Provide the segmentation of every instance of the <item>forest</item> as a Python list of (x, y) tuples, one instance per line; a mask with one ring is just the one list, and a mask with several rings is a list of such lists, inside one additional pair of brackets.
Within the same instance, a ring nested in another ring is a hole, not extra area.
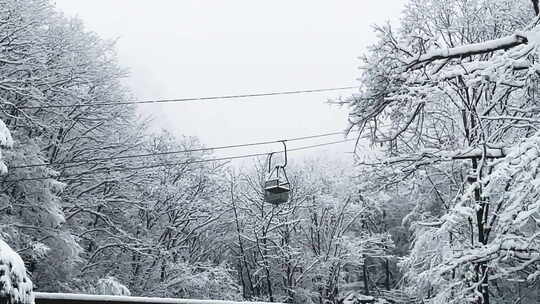
[[(265, 201), (266, 157), (255, 158), (248, 169), (239, 169), (226, 161), (205, 161), (214, 156), (197, 137), (152, 129), (150, 121), (136, 110), (130, 89), (122, 81), (129, 71), (118, 63), (114, 41), (105, 40), (86, 28), (80, 19), (66, 17), (48, 0), (0, 0), (0, 238), (22, 258), (35, 291), (318, 304), (342, 303), (350, 293), (374, 296), (382, 303), (540, 303), (540, 100), (540, 20), (537, 0), (408, 0), (397, 25), (383, 24), (374, 27), (378, 40), (362, 55), (358, 94), (331, 103), (348, 107), (350, 128), (344, 132), (358, 135), (354, 166), (313, 158), (286, 168), (291, 185), (288, 202), (275, 206)], [(0, 240), (0, 254), (8, 250)]]

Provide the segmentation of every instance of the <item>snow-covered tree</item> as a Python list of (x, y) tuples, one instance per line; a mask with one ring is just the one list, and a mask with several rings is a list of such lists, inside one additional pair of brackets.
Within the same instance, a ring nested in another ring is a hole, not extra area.
[[(534, 285), (535, 277), (538, 225), (535, 221), (537, 209), (526, 200), (517, 199), (534, 179), (509, 175), (518, 168), (504, 164), (524, 156), (518, 152), (524, 141), (530, 143), (539, 127), (538, 112), (538, 36), (539, 28), (529, 1), (447, 1), (411, 0), (404, 12), (400, 27), (396, 30), (388, 26), (378, 27), (379, 39), (364, 58), (363, 88), (360, 93), (349, 100), (351, 106), (350, 121), (375, 142), (383, 145), (375, 159), (362, 159), (363, 170), (379, 182), (371, 195), (391, 197), (388, 201), (399, 201), (400, 197), (408, 197), (414, 205), (404, 222), (414, 231), (414, 243), (410, 253), (402, 263), (405, 274), (405, 287), (413, 296), (435, 303), (460, 302), (490, 303), (504, 302), (516, 295), (508, 288), (515, 279)], [(522, 223), (501, 220), (514, 215), (517, 209), (528, 211)], [(534, 160), (520, 166), (531, 166), (534, 173)]]
[[(131, 148), (135, 147), (139, 136), (135, 115), (132, 107), (122, 106), (98, 107), (70, 106), (76, 104), (90, 104), (101, 101), (121, 101), (128, 97), (120, 81), (126, 73), (116, 64), (113, 43), (101, 40), (94, 34), (85, 30), (80, 21), (66, 18), (46, 0), (21, 1), (1, 0), (0, 5), (0, 65), (0, 99), (1, 119), (12, 133), (14, 149), (3, 151), (3, 160), (8, 164), (9, 175), (3, 177), (1, 184), (0, 205), (1, 231), (27, 261), (37, 286), (43, 290), (67, 290), (77, 276), (84, 248), (80, 246), (80, 237), (73, 223), (83, 223), (82, 217), (89, 218), (96, 215), (78, 209), (82, 201), (90, 204), (89, 211), (95, 210), (99, 197), (113, 181), (105, 182), (109, 170), (126, 165), (106, 161), (108, 157), (129, 153)], [(8, 138), (2, 127), (2, 141)], [(88, 163), (88, 158), (101, 159)], [(123, 175), (115, 175), (116, 181)], [(116, 191), (115, 197), (122, 196)]]
[[(14, 0), (0, 0), (0, 121), (0, 149), (11, 145), (10, 129), (14, 148), (3, 151), (3, 158), (10, 172), (0, 180), (0, 232), (26, 260), (36, 286), (42, 291), (92, 291), (97, 280), (114, 276), (138, 295), (152, 294), (180, 275), (174, 266), (182, 260), (197, 275), (199, 270), (210, 265), (223, 272), (228, 267), (216, 262), (212, 239), (221, 232), (216, 222), (222, 214), (219, 205), (219, 181), (217, 177), (222, 164), (185, 163), (202, 160), (206, 153), (166, 154), (170, 151), (202, 147), (194, 138), (175, 138), (169, 134), (148, 135), (144, 119), (137, 116), (133, 106), (115, 103), (126, 101), (131, 95), (121, 82), (127, 72), (117, 64), (113, 41), (105, 41), (86, 29), (80, 20), (65, 17), (47, 0), (18, 1)], [(161, 156), (132, 157), (135, 154), (157, 154)], [(171, 287), (163, 295), (173, 295)], [(108, 106), (95, 105), (105, 102)]]

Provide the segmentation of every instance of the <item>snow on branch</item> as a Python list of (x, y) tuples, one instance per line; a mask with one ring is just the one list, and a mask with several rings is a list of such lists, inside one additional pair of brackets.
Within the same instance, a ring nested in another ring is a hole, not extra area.
[(7, 127), (3, 121), (1, 119), (0, 122), (0, 147), (10, 147), (13, 145), (13, 141), (10, 133)]
[(6, 243), (2, 240), (0, 240), (0, 298), (8, 298), (7, 304), (34, 304), (34, 296), (32, 290), (33, 286), (31, 281), (27, 275), (24, 263), (20, 256)]
[(526, 36), (521, 34), (512, 34), (512, 35), (496, 39), (478, 43), (455, 47), (456, 48), (445, 48), (433, 50), (412, 60), (408, 64), (408, 68), (411, 69), (423, 63), (428, 63), (437, 60), (444, 59), (459, 58), (482, 54), (504, 49), (508, 49), (522, 44), (526, 44), (528, 40)]
[(501, 158), (505, 157), (509, 152), (509, 147), (486, 147), (485, 149), (481, 147), (471, 147), (463, 150), (443, 151), (429, 149), (421, 150), (416, 153), (406, 154), (394, 157), (388, 157), (381, 161), (369, 163), (365, 162), (360, 162), (360, 164), (373, 166), (380, 165), (387, 165), (401, 163), (416, 163), (418, 166), (432, 164), (436, 162), (466, 159), (479, 159), (484, 158), (488, 159)]
[[(0, 118), (0, 148), (9, 148), (13, 146), (13, 141), (9, 130), (3, 121)], [(0, 150), (0, 175), (3, 175), (7, 173), (7, 167), (2, 160), (2, 158), (1, 149)]]
[(506, 148), (487, 148), (486, 149), (480, 148), (476, 148), (470, 149), (463, 151), (457, 152), (452, 155), (451, 158), (456, 160), (461, 159), (472, 159), (474, 158), (479, 159), (483, 157), (488, 158), (502, 158), (506, 156), (508, 152)]

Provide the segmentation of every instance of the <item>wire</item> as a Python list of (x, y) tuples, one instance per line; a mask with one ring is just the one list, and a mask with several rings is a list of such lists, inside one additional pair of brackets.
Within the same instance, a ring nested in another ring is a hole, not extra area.
[(165, 103), (185, 102), (192, 101), (201, 101), (227, 99), (234, 99), (250, 97), (256, 97), (297, 94), (322, 92), (343, 90), (360, 88), (360, 86), (350, 86), (346, 87), (338, 87), (330, 88), (312, 89), (288, 91), (281, 91), (262, 93), (257, 93), (233, 95), (214, 96), (202, 97), (167, 99), (161, 99), (143, 100), (108, 102), (82, 103), (67, 105), (54, 105), (32, 106), (20, 106), (16, 109), (33, 109), (56, 108), (86, 107), (109, 106), (121, 105), (140, 104)]
[[(98, 171), (105, 171), (102, 173), (119, 172), (138, 170), (172, 166), (184, 165), (188, 165), (200, 163), (222, 161), (239, 159), (244, 158), (250, 158), (260, 156), (268, 155), (268, 153), (257, 153), (253, 154), (248, 154), (244, 155), (227, 157), (208, 159), (197, 160), (185, 162), (162, 163), (153, 165), (145, 166), (132, 167), (111, 169), (107, 168), (96, 169), (95, 171), (88, 172), (84, 172), (77, 174), (68, 175), (64, 176), (53, 176), (55, 175), (37, 177), (25, 178), (18, 179), (12, 180), (4, 180), (4, 182), (18, 182), (23, 181), (44, 180), (48, 179), (55, 178), (79, 177), (85, 175), (99, 173)], [(292, 149), (287, 150), (290, 152), (297, 151), (319, 147), (354, 141), (357, 139), (346, 139), (344, 140), (331, 142), (319, 144), (310, 145)], [(283, 153), (283, 151), (278, 151), (276, 152), (270, 152), (273, 153)]]
[(53, 165), (78, 164), (101, 161), (147, 157), (164, 155), (168, 155), (186, 153), (208, 151), (218, 150), (243, 147), (263, 145), (278, 143), (285, 141), (295, 141), (318, 138), (336, 135), (345, 134), (344, 130), (339, 132), (334, 132), (308, 136), (299, 137), (281, 140), (265, 141), (243, 144), (239, 144), (204, 148), (190, 149), (174, 151), (161, 152), (118, 156), (84, 159), (61, 162), (57, 162), (42, 164), (32, 164), (9, 167), (9, 169), (18, 169), (36, 167), (43, 167)]

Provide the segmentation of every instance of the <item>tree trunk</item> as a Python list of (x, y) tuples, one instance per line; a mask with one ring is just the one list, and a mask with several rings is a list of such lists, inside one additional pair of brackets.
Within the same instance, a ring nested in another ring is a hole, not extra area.
[(369, 282), (367, 266), (367, 258), (365, 255), (364, 259), (363, 268), (363, 273), (364, 289), (364, 293), (365, 295), (369, 295), (370, 291), (369, 290)]
[[(235, 219), (236, 230), (237, 234), (240, 253), (243, 265), (239, 262), (240, 269), (245, 268), (246, 272), (248, 287), (249, 287), (249, 291), (252, 295), (254, 292), (254, 288), (253, 283), (251, 277), (250, 271), (245, 252), (241, 235), (240, 225), (237, 210), (235, 203), (234, 190), (234, 181), (231, 181), (231, 201), (233, 209), (233, 212)], [(243, 291), (245, 299), (251, 299), (251, 295), (248, 294), (244, 287)], [(239, 274), (241, 278), (242, 284), (246, 287), (244, 278), (242, 270)]]
[(387, 259), (384, 260), (385, 266), (385, 287), (388, 292), (391, 288), (390, 287), (390, 275), (391, 275), (389, 267), (389, 260)]
[[(475, 204), (478, 204), (479, 206), (476, 213), (478, 240), (481, 246), (487, 244), (487, 239), (485, 233), (485, 225), (487, 220), (488, 208), (489, 207), (487, 203), (482, 196), (482, 190), (481, 186), (477, 186), (474, 191), (474, 196)], [(489, 304), (489, 292), (488, 269), (486, 260), (475, 264), (476, 279), (476, 283), (480, 285), (478, 285), (478, 291), (482, 294), (482, 298), (478, 300), (478, 304)], [(472, 168), (476, 173), (478, 169), (478, 161), (475, 157), (472, 160)], [(481, 176), (481, 172), (477, 172), (477, 176)]]

